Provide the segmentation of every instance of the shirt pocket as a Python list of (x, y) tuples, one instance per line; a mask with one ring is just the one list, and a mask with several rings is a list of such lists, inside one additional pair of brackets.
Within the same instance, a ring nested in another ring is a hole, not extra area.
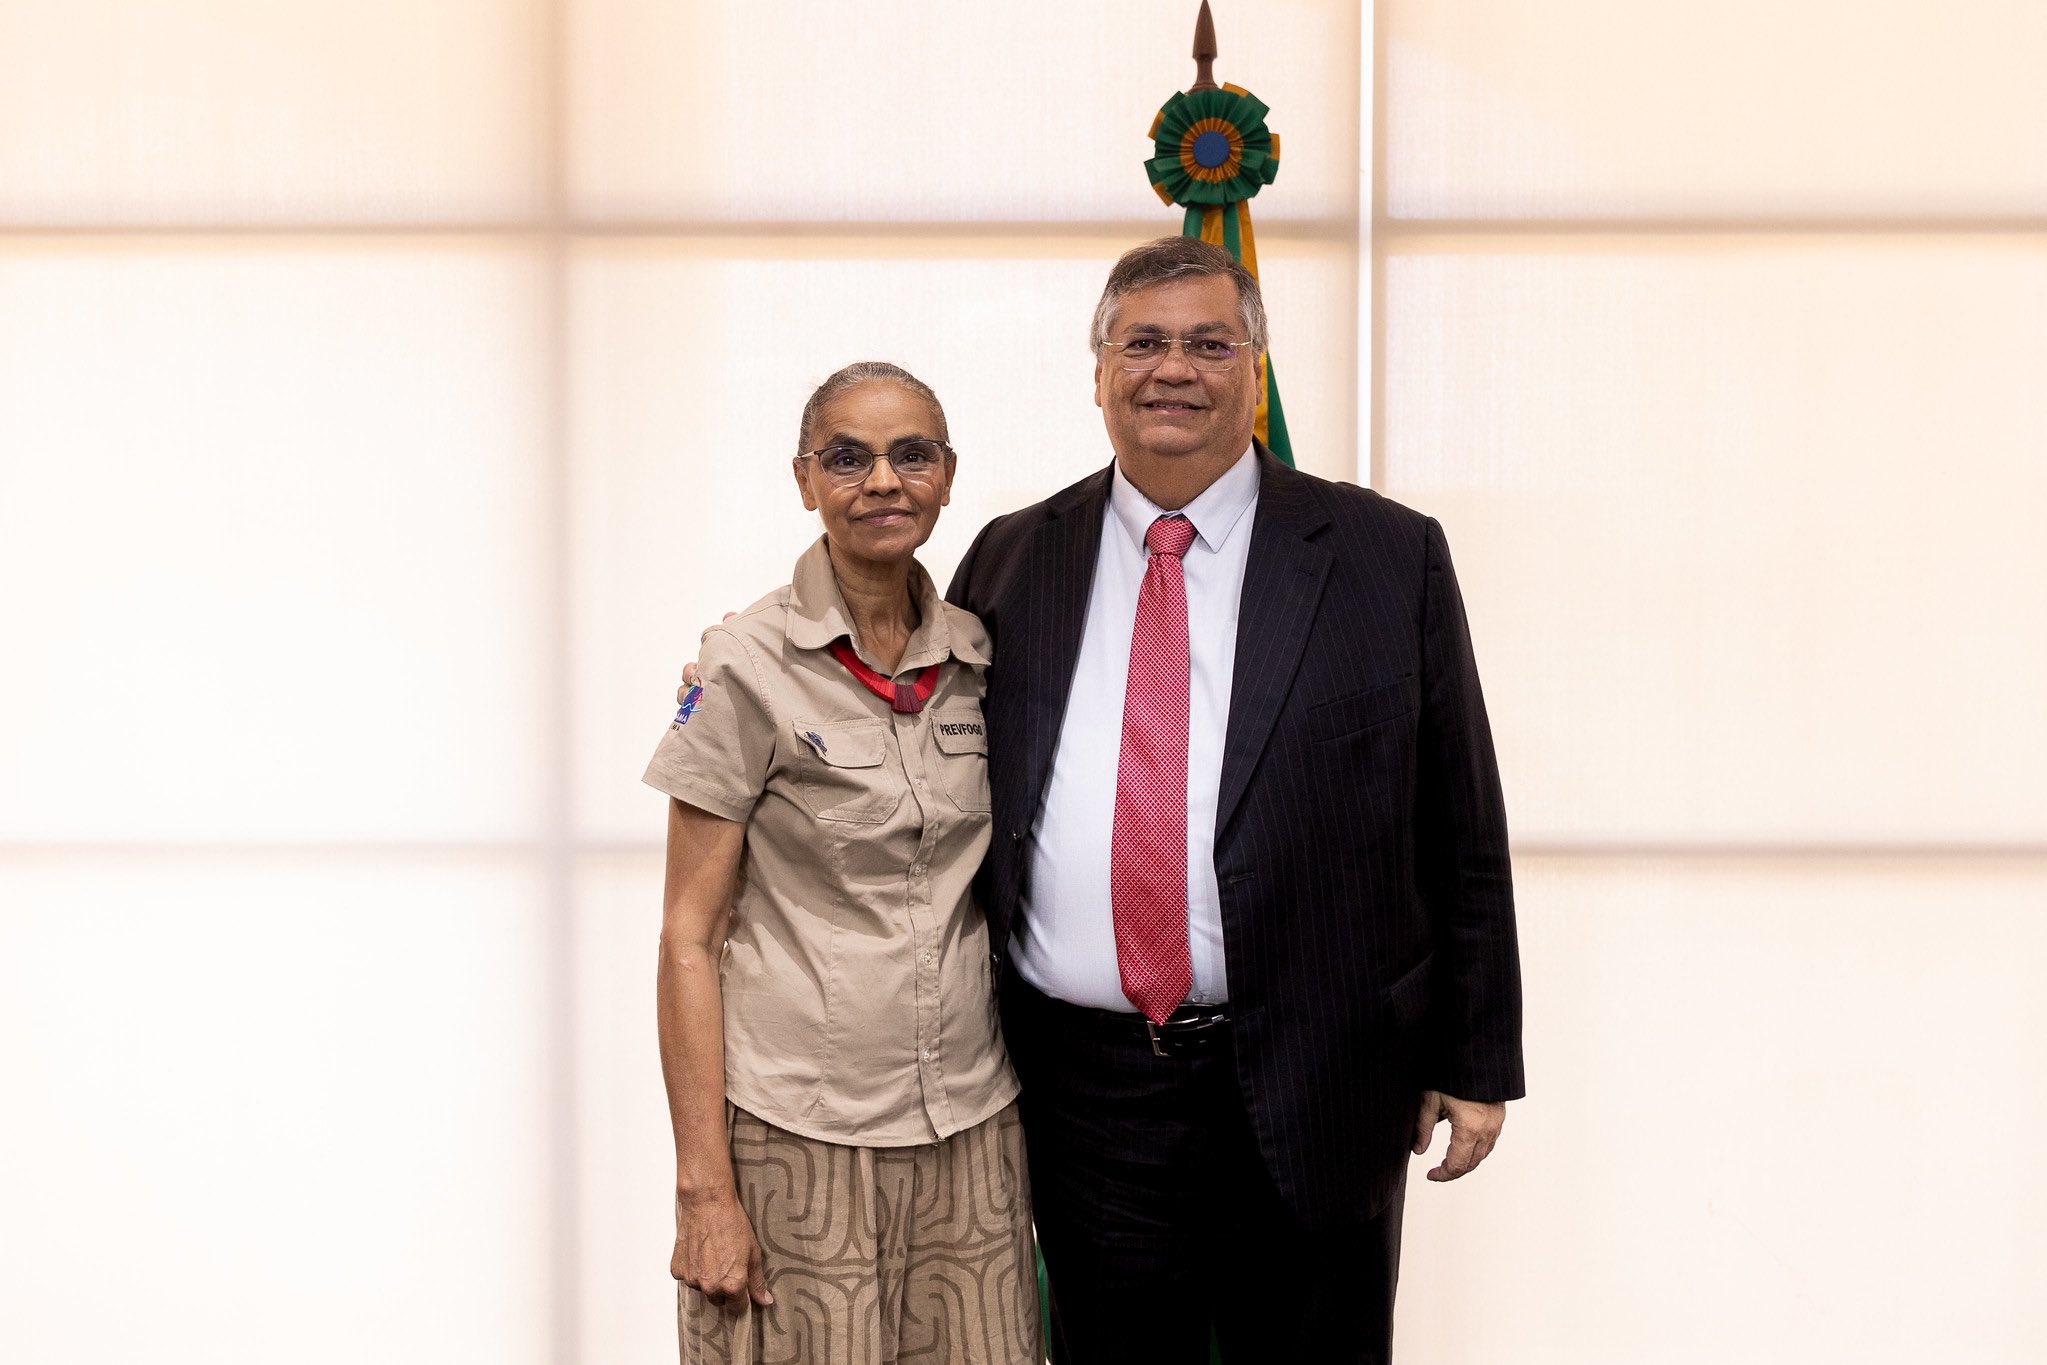
[(978, 705), (968, 704), (936, 709), (931, 713), (934, 740), (940, 753), (938, 764), (940, 785), (959, 810), (971, 813), (987, 813), (993, 808), (988, 772), (985, 721)]
[(899, 771), (888, 762), (888, 725), (878, 720), (823, 722), (798, 719), (792, 723), (797, 741), (795, 763), (798, 792), (812, 815), (823, 820), (880, 824), (893, 814), (903, 795)]

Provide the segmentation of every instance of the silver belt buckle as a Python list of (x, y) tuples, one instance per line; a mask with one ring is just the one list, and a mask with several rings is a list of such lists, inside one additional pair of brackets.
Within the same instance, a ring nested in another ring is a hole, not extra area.
[(1155, 1056), (1162, 1058), (1173, 1056), (1163, 1049), (1159, 1026), (1147, 1017), (1145, 1022), (1152, 1050)]

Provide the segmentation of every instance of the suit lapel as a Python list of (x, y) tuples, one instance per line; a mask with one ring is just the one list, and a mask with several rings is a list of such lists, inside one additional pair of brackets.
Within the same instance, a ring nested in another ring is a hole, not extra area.
[(1290, 689), (1308, 639), (1334, 557), (1308, 538), (1329, 522), (1315, 504), (1307, 479), (1284, 466), (1260, 449), (1261, 484), (1239, 607), (1237, 644), (1216, 822), (1218, 836), (1227, 826), (1246, 789)]
[(1027, 561), (1033, 581), (1027, 591), (1031, 608), (1024, 636), (1027, 645), (1025, 716), (1028, 737), (1025, 811), (1034, 813), (1042, 797), (1066, 709), (1081, 647), (1101, 539), (1103, 514), (1110, 486), (1110, 471), (1106, 469), (1072, 487), (1055, 501), (1054, 516), (1035, 532)]

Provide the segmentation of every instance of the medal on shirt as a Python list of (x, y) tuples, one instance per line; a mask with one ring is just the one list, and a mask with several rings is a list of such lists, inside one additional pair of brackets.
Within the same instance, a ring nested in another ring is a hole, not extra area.
[(901, 683), (883, 676), (862, 662), (847, 639), (842, 637), (829, 646), (830, 651), (868, 690), (890, 703), (892, 711), (905, 714), (919, 714), (934, 691), (941, 665), (932, 664), (920, 671), (912, 683)]

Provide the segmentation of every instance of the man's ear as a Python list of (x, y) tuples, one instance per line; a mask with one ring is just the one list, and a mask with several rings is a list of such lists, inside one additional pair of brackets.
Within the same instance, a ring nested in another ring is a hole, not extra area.
[(1105, 407), (1103, 385), (1105, 369), (1102, 359), (1098, 356), (1094, 368), (1095, 400), (1097, 407)]

